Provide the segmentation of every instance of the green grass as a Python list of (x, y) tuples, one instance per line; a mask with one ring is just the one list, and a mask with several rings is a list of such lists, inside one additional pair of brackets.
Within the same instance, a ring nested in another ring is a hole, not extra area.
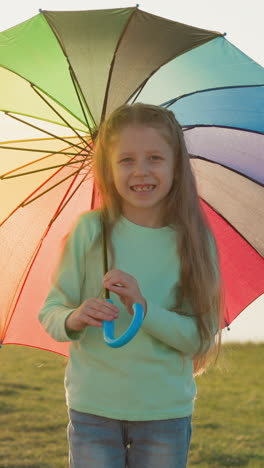
[[(197, 378), (198, 394), (193, 421), (193, 435), (188, 468), (218, 468), (233, 467), (264, 468), (264, 450), (263, 446), (264, 424), (263, 373), (264, 344), (224, 344), (219, 368), (212, 369), (205, 375)], [(66, 430), (68, 419), (64, 396), (63, 380), (66, 358), (49, 352), (24, 347), (7, 345), (0, 350), (0, 468), (68, 468)]]
[(238, 467), (259, 468), (264, 468), (264, 450), (263, 445), (264, 423), (263, 379), (264, 375), (264, 344), (230, 344), (223, 347), (222, 359), (220, 359), (221, 369), (213, 368), (206, 375), (197, 378), (198, 394), (193, 421), (194, 433), (189, 461), (189, 467), (210, 468)]

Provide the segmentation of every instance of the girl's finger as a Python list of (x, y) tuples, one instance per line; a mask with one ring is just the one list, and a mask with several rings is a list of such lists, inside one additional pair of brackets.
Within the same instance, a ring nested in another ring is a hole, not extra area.
[(89, 321), (87, 321), (87, 325), (92, 326), (98, 327), (102, 327), (102, 321), (97, 320), (92, 318), (93, 317), (89, 317)]
[(109, 290), (121, 296), (129, 296), (131, 294), (127, 288), (123, 286), (119, 286), (111, 285), (109, 283), (108, 288)]
[(114, 277), (123, 277), (128, 276), (126, 277), (131, 276), (126, 273), (120, 270), (116, 269), (108, 271), (105, 275), (104, 278), (105, 279), (110, 279)]
[(115, 305), (110, 302), (103, 299), (95, 299), (91, 304), (90, 302), (89, 307), (91, 307), (95, 309), (96, 310), (101, 311), (103, 307), (103, 310), (109, 311), (113, 313), (118, 313), (119, 311), (119, 310)]
[(81, 318), (82, 323), (86, 325), (84, 326), (101, 326), (102, 321), (111, 321), (119, 317), (116, 315), (110, 315), (95, 311), (91, 310), (86, 315)]
[(127, 274), (121, 272), (115, 271), (113, 272), (108, 272), (105, 276), (103, 280), (104, 284), (105, 282), (109, 283), (108, 282), (112, 284), (121, 284), (126, 286), (127, 285), (131, 283), (134, 279), (133, 277)]
[(116, 294), (121, 302), (124, 300), (132, 300), (133, 297), (136, 297), (136, 295), (134, 291), (130, 289), (128, 289), (124, 287), (113, 286), (109, 286), (109, 288), (108, 288), (110, 292)]
[(103, 286), (109, 289), (110, 287), (114, 287), (125, 288), (129, 286), (129, 283), (127, 282), (122, 281), (119, 279), (111, 279), (113, 280), (108, 280), (103, 282)]
[(118, 318), (119, 314), (116, 312), (114, 313), (106, 311), (99, 310), (101, 311), (91, 309), (88, 314), (87, 316), (88, 318), (91, 317), (97, 320), (112, 320)]

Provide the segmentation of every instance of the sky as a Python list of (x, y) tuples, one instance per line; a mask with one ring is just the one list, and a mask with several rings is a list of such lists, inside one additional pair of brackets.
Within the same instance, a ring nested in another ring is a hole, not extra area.
[[(190, 25), (216, 31), (227, 34), (226, 38), (234, 45), (264, 67), (264, 45), (263, 10), (263, 0), (252, 0), (246, 3), (239, 0), (223, 0), (219, 1), (213, 0), (164, 0), (160, 1), (150, 0), (139, 1), (139, 9), (161, 16)], [(87, 0), (77, 0), (73, 2), (68, 0), (9, 0), (0, 6), (0, 31), (7, 29), (38, 14), (39, 10), (82, 10), (106, 8), (136, 7), (136, 2), (130, 1), (110, 1), (97, 0), (96, 2)], [(224, 331), (223, 341), (264, 341), (264, 295), (239, 314), (241, 315), (231, 324), (230, 331)]]

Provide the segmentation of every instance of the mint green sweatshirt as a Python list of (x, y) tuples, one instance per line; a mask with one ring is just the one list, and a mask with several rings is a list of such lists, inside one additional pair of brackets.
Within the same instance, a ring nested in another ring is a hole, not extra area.
[[(68, 239), (66, 247), (58, 272), (56, 284), (53, 286), (39, 315), (39, 319), (49, 334), (57, 341), (71, 341), (65, 379), (66, 397), (68, 407), (75, 410), (121, 420), (156, 420), (182, 417), (192, 415), (196, 390), (193, 374), (193, 363), (192, 358), (199, 348), (200, 341), (194, 317), (180, 315), (169, 310), (175, 303), (175, 287), (179, 280), (180, 268), (176, 247), (176, 232), (168, 227), (154, 229), (137, 225), (122, 217), (115, 226), (112, 235), (112, 239), (115, 252), (115, 267), (135, 277), (138, 282), (141, 292), (147, 303), (147, 313), (141, 328), (133, 340), (121, 348), (110, 348), (103, 340), (102, 328), (89, 326), (80, 332), (74, 332), (69, 335), (65, 328), (65, 322), (70, 313), (85, 300), (92, 297), (102, 297), (103, 289), (102, 285), (103, 273), (101, 245), (95, 241), (100, 231), (100, 217), (98, 211), (82, 214)], [(131, 317), (116, 295), (111, 293), (110, 297), (120, 310), (119, 317), (115, 322), (115, 336), (122, 334), (130, 324)]]

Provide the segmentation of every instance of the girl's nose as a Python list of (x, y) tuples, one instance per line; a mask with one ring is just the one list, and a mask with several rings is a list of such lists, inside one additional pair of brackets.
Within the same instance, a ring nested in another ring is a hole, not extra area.
[(148, 165), (147, 161), (143, 160), (141, 161), (137, 161), (134, 168), (134, 174), (137, 175), (144, 175), (148, 173), (149, 171)]

